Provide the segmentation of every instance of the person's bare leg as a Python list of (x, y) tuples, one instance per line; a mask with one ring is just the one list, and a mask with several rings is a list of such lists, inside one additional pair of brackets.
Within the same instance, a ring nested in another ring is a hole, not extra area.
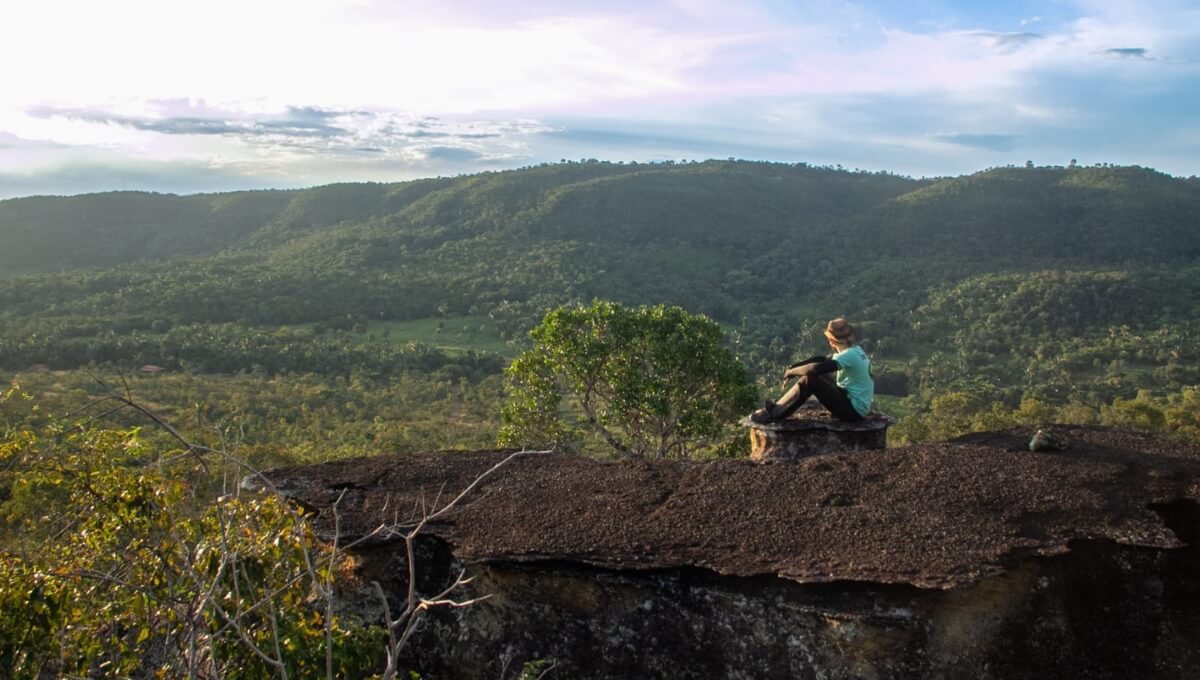
[(800, 385), (798, 381), (774, 403), (778, 404), (787, 403), (796, 397), (800, 390)]

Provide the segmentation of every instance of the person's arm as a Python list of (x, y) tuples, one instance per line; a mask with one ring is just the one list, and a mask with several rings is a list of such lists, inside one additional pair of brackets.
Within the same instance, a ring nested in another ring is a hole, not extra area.
[(817, 361), (810, 363), (805, 363), (796, 367), (788, 369), (785, 373), (785, 379), (802, 375), (831, 373), (840, 370), (840, 366), (835, 360), (823, 357), (817, 357)]
[(828, 357), (821, 355), (815, 355), (802, 361), (793, 364), (788, 367), (792, 369), (826, 360)]

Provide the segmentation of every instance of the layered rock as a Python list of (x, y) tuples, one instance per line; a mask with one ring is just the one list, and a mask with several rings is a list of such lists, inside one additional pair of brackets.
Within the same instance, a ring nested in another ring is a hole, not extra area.
[(886, 448), (886, 431), (896, 421), (885, 414), (873, 412), (860, 421), (846, 422), (833, 418), (823, 407), (799, 409), (792, 417), (758, 423), (751, 417), (745, 418), (741, 424), (748, 428), (751, 446), (750, 459), (761, 462), (792, 462), (813, 456), (844, 451), (854, 451)]
[[(431, 616), (413, 647), (413, 664), (428, 678), (493, 677), (530, 659), (555, 659), (555, 678), (664, 677), (844, 678), (857, 677), (1194, 677), (1200, 655), (1200, 450), (1131, 432), (1098, 428), (1066, 428), (1070, 450), (1035, 454), (1026, 449), (1031, 430), (972, 435), (946, 444), (822, 455), (784, 466), (737, 462), (603, 461), (553, 454), (524, 454), (488, 476), (456, 509), (428, 527), (418, 558), (419, 588), (432, 592), (464, 568), (477, 577), (469, 594), (492, 594), (484, 603)], [(377, 580), (395, 596), (406, 588), (402, 546), (374, 530), (440, 498), (453, 497), (507, 454), (474, 451), (363, 459), (272, 471), (267, 476), (280, 490), (317, 511), (317, 528), (330, 538), (336, 499), (342, 542), (372, 535), (354, 549), (362, 582)], [(369, 596), (354, 601), (370, 610)]]

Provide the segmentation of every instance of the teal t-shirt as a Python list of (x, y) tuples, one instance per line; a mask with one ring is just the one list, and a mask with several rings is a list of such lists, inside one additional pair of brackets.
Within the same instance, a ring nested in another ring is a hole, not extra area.
[(850, 400), (852, 405), (859, 414), (864, 416), (869, 413), (873, 401), (874, 391), (874, 383), (870, 368), (870, 360), (862, 349), (857, 346), (853, 346), (831, 357), (839, 366), (836, 379), (837, 385), (845, 390)]

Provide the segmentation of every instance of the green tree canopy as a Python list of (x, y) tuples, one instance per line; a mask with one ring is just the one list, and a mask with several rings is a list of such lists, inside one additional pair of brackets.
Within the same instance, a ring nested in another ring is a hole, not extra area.
[(507, 369), (509, 398), (502, 412), (503, 425), (499, 439), (503, 445), (548, 445), (575, 449), (586, 431), (595, 432), (620, 454), (635, 457), (689, 457), (699, 449), (714, 443), (729, 423), (752, 407), (756, 395), (743, 366), (723, 344), (719, 325), (706, 316), (690, 314), (679, 307), (659, 306), (630, 308), (608, 301), (597, 301), (588, 306), (563, 306), (549, 313), (529, 334), (535, 346), (518, 357)]

